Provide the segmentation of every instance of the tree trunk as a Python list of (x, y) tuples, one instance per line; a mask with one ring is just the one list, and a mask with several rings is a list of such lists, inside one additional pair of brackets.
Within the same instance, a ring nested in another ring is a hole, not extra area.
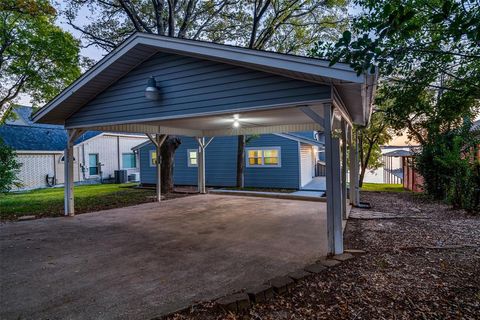
[(245, 136), (243, 135), (239, 135), (238, 138), (237, 159), (237, 167), (236, 182), (236, 186), (240, 188), (244, 188), (244, 176), (245, 152), (245, 143), (246, 145)]
[(174, 187), (173, 173), (174, 163), (174, 157), (176, 149), (180, 146), (181, 140), (175, 136), (168, 136), (167, 138), (161, 147), (160, 154), (161, 152), (161, 193), (169, 193), (173, 191)]
[(359, 187), (361, 188), (363, 186), (363, 182), (366, 170), (366, 168), (362, 165), (361, 171), (359, 179)]

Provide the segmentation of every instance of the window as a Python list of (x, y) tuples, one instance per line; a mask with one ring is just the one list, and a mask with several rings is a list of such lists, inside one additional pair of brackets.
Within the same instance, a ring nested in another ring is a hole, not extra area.
[(255, 148), (251, 148), (246, 148), (247, 158), (247, 167), (281, 167), (281, 147), (269, 147)]
[(187, 151), (188, 163), (188, 167), (197, 167), (198, 165), (197, 159), (198, 157), (198, 151), (195, 149), (188, 149)]
[(151, 167), (155, 167), (157, 163), (157, 158), (156, 151), (154, 150), (150, 150), (150, 165)]
[(136, 158), (134, 153), (123, 153), (122, 156), (122, 160), (123, 168), (125, 169), (136, 168)]
[(89, 175), (98, 175), (99, 173), (99, 169), (98, 164), (99, 166), (98, 159), (98, 154), (89, 154)]

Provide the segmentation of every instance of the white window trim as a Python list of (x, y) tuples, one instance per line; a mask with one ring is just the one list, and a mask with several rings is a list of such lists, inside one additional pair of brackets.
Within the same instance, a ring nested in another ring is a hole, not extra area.
[[(88, 176), (91, 177), (98, 177), (100, 176), (100, 172), (101, 166), (99, 165), (100, 161), (99, 153), (88, 153)], [(97, 155), (97, 167), (96, 165), (97, 170), (97, 174), (90, 175), (90, 155)]]
[[(280, 168), (282, 164), (282, 156), (281, 147), (247, 147), (246, 149), (245, 147), (246, 163), (246, 167), (253, 168)], [(266, 150), (277, 150), (278, 152), (278, 164), (276, 165), (265, 165), (264, 162), (264, 155), (263, 151)], [(249, 156), (248, 154), (250, 150), (262, 150), (262, 164), (260, 165), (251, 165), (249, 162)]]
[[(190, 167), (198, 167), (198, 149), (187, 149), (187, 166)], [(197, 164), (191, 164), (191, 159), (190, 154), (191, 152), (195, 152), (197, 156)]]
[(153, 153), (156, 153), (156, 150), (149, 150), (149, 166), (152, 167), (156, 167), (156, 164), (153, 164), (152, 160), (153, 158)]
[[(136, 169), (137, 167), (137, 161), (135, 153), (131, 152), (125, 152), (121, 154), (122, 160), (122, 169)], [(124, 163), (123, 158), (124, 155), (133, 155), (134, 160), (135, 164), (135, 166), (134, 167), (130, 167), (126, 168)]]

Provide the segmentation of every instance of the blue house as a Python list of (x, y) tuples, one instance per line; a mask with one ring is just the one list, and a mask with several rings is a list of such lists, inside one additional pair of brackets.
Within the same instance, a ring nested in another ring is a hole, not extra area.
[[(313, 179), (318, 175), (317, 165), (319, 153), (323, 151), (323, 144), (318, 139), (316, 132), (307, 132), (276, 134), (266, 134), (252, 137), (248, 142), (245, 149), (245, 164), (244, 177), (245, 187), (297, 189), (309, 189)], [(236, 185), (237, 151), (238, 137), (230, 136), (215, 137), (206, 149), (206, 185), (214, 187), (231, 187)], [(182, 142), (175, 154), (174, 175), (174, 185), (197, 185), (197, 164), (198, 142), (192, 137), (181, 137)], [(140, 162), (140, 180), (143, 185), (156, 185), (155, 146), (149, 141), (132, 148), (139, 154)]]

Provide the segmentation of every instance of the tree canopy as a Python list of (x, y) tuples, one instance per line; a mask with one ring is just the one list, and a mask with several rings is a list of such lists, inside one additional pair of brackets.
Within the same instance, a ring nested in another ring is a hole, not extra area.
[[(339, 26), (346, 26), (346, 10), (347, 0), (325, 0), (321, 1), (309, 0), (211, 0), (207, 1), (193, 0), (105, 0), (101, 1), (87, 0), (70, 0), (65, 9), (65, 15), (70, 25), (81, 32), (85, 46), (96, 45), (109, 52), (134, 31), (184, 38), (206, 40), (221, 43), (226, 43), (258, 49), (269, 49), (282, 52), (305, 52), (318, 39), (336, 39), (339, 35)], [(76, 18), (84, 9), (93, 12), (88, 23), (76, 23)]]
[(478, 210), (480, 193), (480, 182), (479, 159), (475, 157), (479, 141), (470, 129), (472, 120), (480, 114), (480, 0), (355, 0), (356, 4), (363, 8), (363, 12), (352, 22), (351, 31), (345, 31), (336, 43), (319, 42), (311, 54), (329, 57), (334, 64), (340, 61), (350, 64), (359, 74), (379, 72), (380, 78), (379, 89), (375, 98), (375, 104), (378, 110), (384, 114), (384, 119), (395, 129), (407, 128), (410, 136), (423, 146), (416, 158), (416, 167), (425, 179), (425, 191), (433, 196), (469, 210)]
[(79, 60), (79, 44), (70, 33), (64, 31), (54, 24), (56, 12), (48, 0), (5, 0), (0, 3), (0, 122), (4, 119), (9, 109), (22, 93), (31, 96), (33, 103), (44, 102), (54, 97), (58, 92), (64, 88), (80, 75)]
[(376, 105), (382, 106), (388, 115), (386, 119), (397, 129), (408, 128), (411, 135), (421, 143), (428, 139), (429, 132), (438, 132), (459, 126), (465, 117), (474, 118), (478, 113), (480, 106), (480, 1), (474, 0), (355, 0), (356, 4), (363, 8), (363, 13), (352, 22), (351, 31), (345, 31), (342, 36), (335, 44), (324, 42), (318, 43), (312, 54), (329, 57), (333, 64), (339, 61), (349, 63), (359, 74), (363, 72), (379, 72), (382, 84), (375, 101)]

